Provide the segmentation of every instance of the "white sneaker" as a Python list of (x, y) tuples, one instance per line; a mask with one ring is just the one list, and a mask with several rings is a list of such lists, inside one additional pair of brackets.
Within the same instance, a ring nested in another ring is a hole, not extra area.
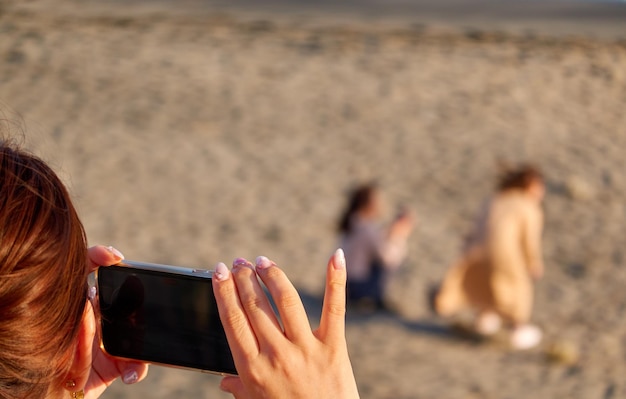
[(533, 325), (527, 324), (528, 325), (523, 325), (516, 328), (512, 331), (510, 339), (513, 348), (519, 350), (524, 350), (532, 348), (536, 346), (541, 342), (542, 338), (542, 332), (539, 327)]
[(487, 336), (491, 336), (496, 334), (500, 329), (502, 325), (502, 321), (499, 315), (493, 312), (482, 312), (478, 317), (475, 322), (475, 328), (476, 332), (482, 335)]

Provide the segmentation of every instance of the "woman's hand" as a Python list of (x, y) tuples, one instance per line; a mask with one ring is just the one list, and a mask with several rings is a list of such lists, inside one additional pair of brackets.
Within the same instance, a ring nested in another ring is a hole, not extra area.
[[(106, 388), (111, 385), (119, 376), (125, 384), (131, 384), (142, 380), (147, 375), (148, 365), (144, 363), (127, 361), (113, 358), (104, 353), (100, 347), (99, 331), (95, 328), (94, 333), (91, 368), (85, 388), (85, 398), (98, 398)], [(89, 264), (90, 272), (94, 271), (100, 266), (107, 266), (117, 264), (124, 258), (122, 254), (112, 247), (95, 246), (88, 249), (90, 265)], [(93, 312), (93, 307), (95, 304), (88, 303), (88, 312)]]
[[(293, 399), (323, 398), (358, 399), (359, 395), (348, 354), (345, 336), (345, 291), (346, 277), (345, 258), (342, 250), (338, 250), (329, 261), (327, 268), (326, 288), (320, 326), (317, 330), (311, 331), (305, 309), (295, 288), (276, 264), (264, 257), (257, 258), (255, 266), (244, 259), (235, 259), (231, 273), (223, 263), (217, 265), (213, 281), (214, 290), (220, 314), (239, 375), (235, 377), (229, 376), (222, 379), (221, 388), (238, 399), (250, 398)], [(282, 324), (282, 328), (258, 280), (257, 274), (267, 287), (276, 305)]]

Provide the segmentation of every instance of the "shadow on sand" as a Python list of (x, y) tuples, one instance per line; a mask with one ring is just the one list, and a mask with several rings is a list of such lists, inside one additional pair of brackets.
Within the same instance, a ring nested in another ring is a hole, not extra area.
[[(372, 323), (392, 323), (400, 327), (418, 334), (426, 335), (445, 340), (462, 341), (475, 344), (481, 344), (485, 342), (485, 338), (470, 331), (458, 325), (450, 325), (434, 317), (430, 318), (423, 318), (415, 320), (409, 320), (405, 318), (400, 314), (389, 311), (381, 311), (354, 309), (348, 306), (345, 322), (349, 325), (356, 325)], [(323, 302), (322, 297), (303, 290), (298, 290), (301, 298), (310, 320), (314, 323), (318, 323), (320, 318)]]

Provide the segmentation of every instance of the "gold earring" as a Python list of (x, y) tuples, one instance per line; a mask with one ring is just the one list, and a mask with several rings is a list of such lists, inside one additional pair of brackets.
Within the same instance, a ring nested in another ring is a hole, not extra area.
[[(75, 399), (84, 399), (84, 390), (81, 390), (77, 391), (70, 391), (70, 398)], [(65, 385), (68, 390), (76, 387), (76, 384), (74, 380), (68, 380)]]
[(70, 398), (75, 399), (84, 399), (84, 392), (83, 390), (79, 390), (81, 391), (70, 392)]

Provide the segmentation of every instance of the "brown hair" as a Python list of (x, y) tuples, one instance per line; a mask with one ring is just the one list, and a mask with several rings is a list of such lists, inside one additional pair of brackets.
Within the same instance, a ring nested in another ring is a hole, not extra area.
[(352, 190), (349, 196), (347, 205), (339, 221), (338, 230), (341, 233), (350, 233), (351, 229), (351, 223), (353, 219), (353, 215), (369, 205), (375, 192), (378, 190), (378, 185), (374, 182), (370, 182), (356, 187)]
[(497, 186), (498, 191), (506, 191), (514, 189), (526, 190), (532, 183), (537, 181), (541, 182), (544, 180), (543, 175), (539, 169), (532, 165), (527, 164), (511, 169), (507, 168), (503, 170), (498, 181)]
[(65, 378), (73, 358), (73, 351), (86, 302), (87, 261), (86, 240), (83, 227), (66, 189), (56, 174), (39, 158), (0, 138), (0, 392), (0, 399), (45, 397), (47, 393), (58, 388), (57, 384)]

